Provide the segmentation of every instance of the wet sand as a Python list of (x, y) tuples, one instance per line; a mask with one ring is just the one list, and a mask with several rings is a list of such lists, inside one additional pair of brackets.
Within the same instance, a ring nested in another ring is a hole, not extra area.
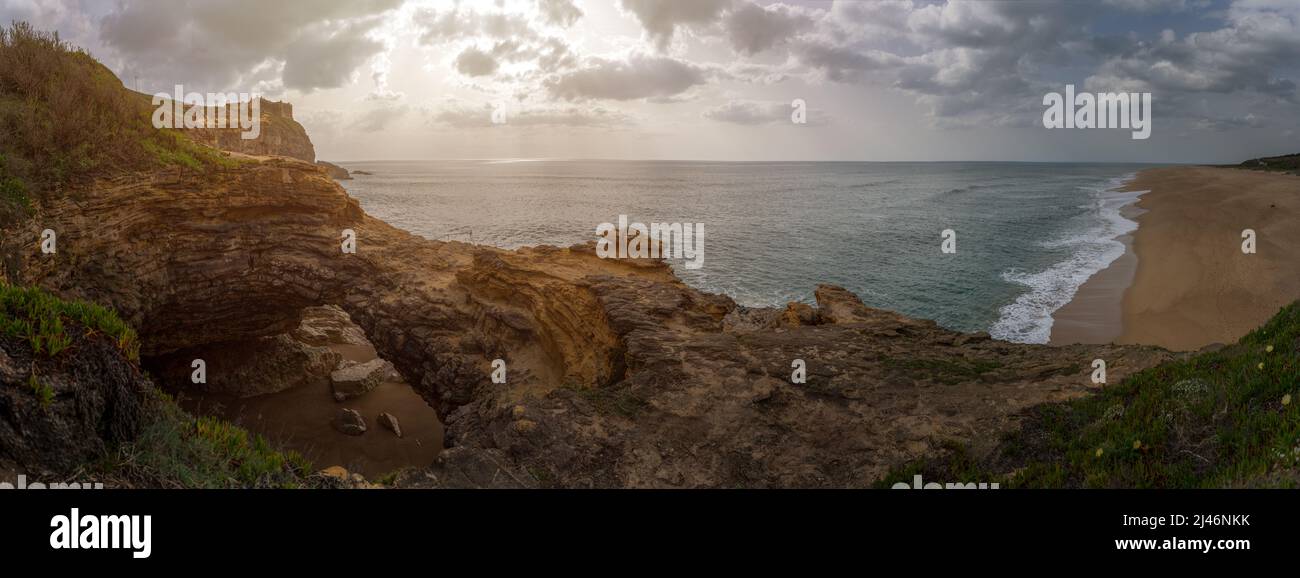
[[(1122, 298), (1134, 279), (1138, 262), (1137, 256), (1133, 249), (1133, 236), (1129, 234), (1117, 237), (1125, 246), (1125, 253), (1106, 268), (1096, 273), (1079, 288), (1072, 300), (1053, 314), (1053, 324), (1049, 343), (1055, 344), (1085, 343), (1089, 344), (1110, 343), (1116, 341), (1122, 333)], [(1124, 217), (1135, 220), (1145, 211), (1132, 204), (1120, 210)]]
[[(400, 381), (386, 381), (373, 390), (359, 397), (341, 403), (334, 401), (329, 383), (304, 385), (281, 392), (242, 399), (212, 394), (197, 396), (191, 392), (181, 399), (182, 406), (196, 415), (217, 415), (303, 454), (319, 469), (339, 465), (372, 479), (407, 466), (428, 466), (442, 447), (443, 432), (434, 410), (406, 384)], [(356, 409), (365, 418), (368, 431), (360, 436), (349, 436), (335, 430), (330, 424), (339, 408)], [(376, 354), (372, 346), (334, 344), (329, 347), (352, 361), (363, 362), (376, 358)], [(379, 412), (388, 412), (397, 417), (404, 436), (400, 439), (377, 423)]]
[[(1130, 261), (1120, 260), (1085, 283), (1072, 302), (1058, 312), (1051, 343), (1110, 341), (1158, 345), (1175, 350), (1194, 350), (1213, 343), (1231, 343), (1268, 320), (1279, 308), (1300, 298), (1300, 176), (1213, 167), (1170, 167), (1143, 170), (1127, 189), (1148, 190), (1135, 205), (1146, 212), (1137, 217), (1139, 227), (1132, 239)], [(1253, 229), (1258, 237), (1255, 254), (1242, 253), (1242, 230)], [(1116, 289), (1123, 284), (1127, 267), (1133, 267), (1132, 280), (1122, 292)]]

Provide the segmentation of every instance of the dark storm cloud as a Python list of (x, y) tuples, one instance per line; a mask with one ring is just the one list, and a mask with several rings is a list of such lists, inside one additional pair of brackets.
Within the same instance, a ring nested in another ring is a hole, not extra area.
[(1149, 38), (1130, 32), (1099, 35), (1090, 26), (1106, 10), (1128, 13), (1176, 12), (1205, 5), (1201, 1), (1120, 0), (1104, 3), (1080, 3), (1061, 0), (1033, 2), (951, 2), (940, 4), (900, 2), (840, 3), (817, 23), (817, 30), (792, 42), (791, 51), (800, 63), (830, 81), (886, 84), (913, 94), (940, 125), (1026, 124), (1032, 120), (1042, 94), (1065, 84), (1057, 72), (1067, 66), (1083, 71), (1083, 77), (1065, 80), (1085, 84), (1092, 91), (1116, 90), (1153, 92), (1166, 115), (1188, 115), (1193, 96), (1207, 93), (1252, 95), (1278, 102), (1294, 102), (1296, 95), (1295, 75), (1300, 57), (1300, 4), (1271, 0), (1244, 0), (1213, 16), (1220, 25), (1212, 30), (1181, 36), (1170, 30)]

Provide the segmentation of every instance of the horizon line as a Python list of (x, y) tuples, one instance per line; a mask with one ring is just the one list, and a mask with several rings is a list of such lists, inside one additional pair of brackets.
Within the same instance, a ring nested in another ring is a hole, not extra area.
[(488, 162), (505, 164), (535, 162), (648, 162), (683, 163), (730, 163), (734, 164), (753, 163), (827, 163), (966, 163), (1041, 164), (1114, 165), (1234, 165), (1239, 163), (1227, 163), (1207, 161), (1112, 161), (1108, 160), (1094, 161), (1032, 160), (805, 160), (757, 160), (709, 159), (566, 157), (472, 157), (450, 158), (385, 158), (328, 160), (317, 155), (317, 161), (336, 163), (405, 162)]

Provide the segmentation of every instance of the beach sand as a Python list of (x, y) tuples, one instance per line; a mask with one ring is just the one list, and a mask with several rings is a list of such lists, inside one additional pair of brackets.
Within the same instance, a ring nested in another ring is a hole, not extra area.
[[(1051, 344), (1116, 342), (1159, 345), (1174, 350), (1194, 350), (1213, 343), (1232, 343), (1273, 316), (1279, 308), (1300, 298), (1300, 176), (1225, 168), (1201, 167), (1172, 167), (1143, 170), (1126, 188), (1130, 190), (1149, 190), (1130, 209), (1140, 227), (1126, 243), (1130, 251), (1082, 285), (1073, 300), (1055, 314)], [(1242, 253), (1242, 230), (1250, 228), (1257, 233), (1256, 254)]]

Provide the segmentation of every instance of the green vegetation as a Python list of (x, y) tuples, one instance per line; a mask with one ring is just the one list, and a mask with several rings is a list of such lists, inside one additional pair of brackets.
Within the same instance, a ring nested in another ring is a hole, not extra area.
[(6, 157), (3, 153), (0, 153), (0, 223), (21, 219), (25, 218), (31, 211), (31, 200), (28, 193), (28, 187), (24, 181), (10, 174)]
[(1300, 153), (1273, 157), (1269, 157), (1253, 159), (1242, 162), (1239, 167), (1259, 170), (1281, 172), (1288, 172), (1300, 174)]
[(1300, 302), (1282, 309), (1271, 321), (1226, 349), (1194, 355), (1134, 374), (1119, 384), (1090, 397), (1033, 408), (1020, 429), (1006, 436), (987, 456), (976, 458), (971, 448), (950, 444), (940, 458), (914, 463), (891, 472), (879, 485), (886, 487), (919, 473), (930, 480), (1000, 482), (1003, 487), (1109, 487), (1178, 488), (1300, 485), (1300, 366)]
[(194, 417), (184, 411), (167, 394), (157, 393), (150, 420), (136, 440), (123, 445), (97, 469), (115, 486), (201, 488), (300, 488), (310, 485), (314, 466), (297, 452), (279, 452), (262, 436), (252, 434), (226, 421), (210, 417)]
[(54, 397), (54, 393), (52, 387), (39, 381), (36, 372), (32, 371), (29, 376), (28, 385), (43, 407), (48, 408), (52, 402)]
[(85, 52), (71, 47), (54, 33), (45, 33), (21, 22), (0, 30), (0, 152), (0, 226), (26, 217), (34, 205), (51, 196), (62, 194), (68, 187), (108, 171), (175, 166), (198, 169), (208, 164), (232, 163), (216, 150), (195, 144), (179, 131), (154, 129), (151, 122), (152, 106), (149, 98), (126, 89), (115, 75)]
[[(149, 389), (144, 427), (135, 439), (118, 447), (100, 463), (87, 465), (89, 473), (100, 476), (111, 487), (173, 487), (196, 488), (249, 487), (301, 487), (312, 483), (313, 465), (297, 453), (278, 451), (266, 440), (228, 422), (210, 417), (193, 418), (164, 393)], [(17, 339), (30, 345), (36, 357), (26, 385), (46, 409), (54, 402), (54, 389), (37, 375), (37, 366), (43, 363), (65, 363), (51, 359), (86, 338), (110, 339), (130, 362), (139, 363), (139, 343), (134, 331), (109, 309), (81, 301), (64, 301), (38, 288), (20, 288), (0, 283), (0, 338)], [(69, 334), (71, 327), (83, 330)]]
[(139, 341), (134, 331), (111, 310), (93, 304), (80, 301), (65, 301), (36, 288), (23, 288), (0, 284), (0, 335), (25, 339), (37, 355), (55, 356), (70, 346), (72, 340), (65, 329), (64, 320), (69, 319), (77, 322), (89, 332), (101, 333), (112, 339), (127, 358), (137, 362), (139, 358)]

